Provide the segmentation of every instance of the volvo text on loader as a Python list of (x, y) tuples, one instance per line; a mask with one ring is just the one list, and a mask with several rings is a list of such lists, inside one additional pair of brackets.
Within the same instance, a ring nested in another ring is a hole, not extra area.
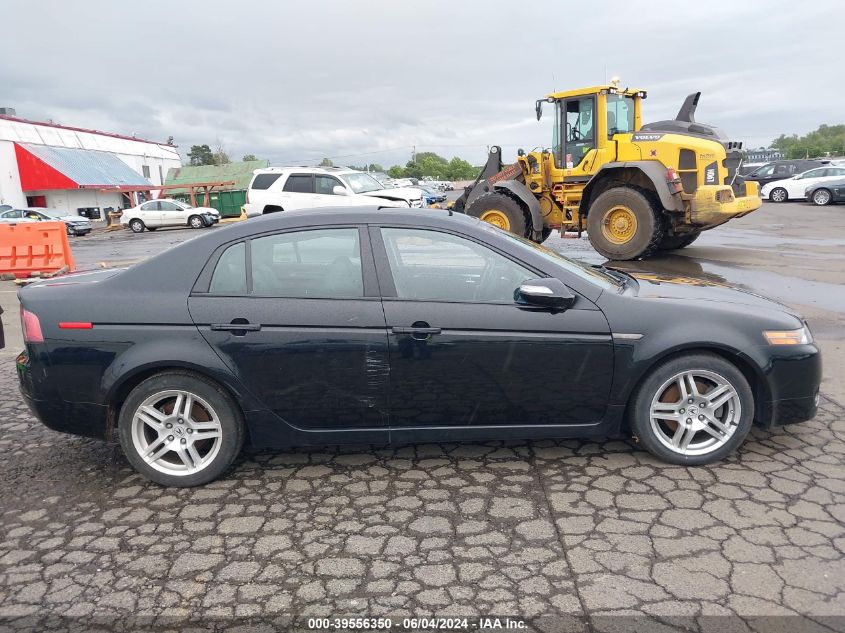
[(455, 202), (453, 208), (540, 243), (554, 230), (586, 232), (594, 248), (610, 260), (628, 260), (647, 257), (656, 251), (681, 248), (692, 243), (702, 232), (761, 207), (757, 183), (744, 181), (737, 171), (742, 161), (741, 143), (729, 141), (718, 128), (696, 122), (693, 116), (701, 93), (688, 96), (675, 119), (641, 125), (641, 107), (646, 91), (620, 88), (616, 82), (606, 85), (551, 94), (535, 103), (538, 121), (545, 103), (553, 105), (555, 118), (552, 148), (525, 153), (519, 149), (517, 162), (503, 167), (500, 147), (492, 146), (486, 165), (476, 182)]

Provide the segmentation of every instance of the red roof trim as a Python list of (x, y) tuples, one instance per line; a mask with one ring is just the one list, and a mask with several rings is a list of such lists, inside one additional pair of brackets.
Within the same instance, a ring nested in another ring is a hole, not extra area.
[(15, 150), (22, 191), (61, 190), (70, 190), (79, 188), (78, 184), (39, 158), (22, 147), (18, 143), (14, 143)]
[(165, 147), (177, 147), (164, 142), (159, 142), (128, 136), (96, 130), (69, 126), (46, 122), (34, 121), (13, 116), (0, 114), (0, 119), (29, 124), (47, 127), (87, 133), (114, 138), (158, 145)]

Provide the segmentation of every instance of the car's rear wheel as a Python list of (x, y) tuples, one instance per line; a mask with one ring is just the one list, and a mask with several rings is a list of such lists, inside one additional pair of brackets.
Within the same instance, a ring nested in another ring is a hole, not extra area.
[(132, 390), (121, 408), (118, 423), (118, 431), (121, 445), (128, 460), (136, 470), (149, 479), (163, 485), (186, 487), (200, 485), (215, 479), (228, 469), (241, 449), (244, 439), (244, 424), (239, 410), (227, 393), (216, 384), (198, 375), (183, 371), (166, 371), (146, 379)]
[(779, 187), (775, 187), (770, 193), (769, 199), (774, 202), (786, 202), (788, 199), (788, 193), (785, 188)]
[(144, 222), (139, 219), (132, 219), (129, 223), (129, 227), (131, 231), (135, 233), (139, 233), (143, 232), (146, 227), (145, 226)]
[(692, 466), (718, 461), (736, 449), (742, 442), (750, 430), (754, 415), (754, 398), (748, 382), (738, 368), (718, 356), (709, 354), (694, 354), (674, 358), (654, 369), (646, 378), (635, 393), (630, 409), (632, 431), (647, 450), (667, 462)]
[(205, 227), (206, 223), (201, 216), (197, 215), (193, 215), (189, 217), (188, 223), (191, 228), (195, 229), (199, 229)]
[(812, 199), (813, 203), (819, 206), (824, 206), (830, 204), (832, 197), (831, 192), (827, 189), (821, 188), (816, 190), (813, 194)]

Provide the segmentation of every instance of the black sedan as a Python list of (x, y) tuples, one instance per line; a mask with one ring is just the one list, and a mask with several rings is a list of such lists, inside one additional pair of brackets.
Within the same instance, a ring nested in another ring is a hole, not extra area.
[(785, 307), (752, 294), (696, 280), (630, 275), (610, 269), (582, 265), (478, 220), (447, 212), (359, 208), (280, 213), (262, 217), (195, 238), (129, 269), (81, 273), (35, 283), (19, 291), (26, 348), (16, 360), (21, 389), (32, 410), (50, 428), (74, 434), (119, 440), (131, 464), (144, 475), (165, 485), (190, 486), (210, 481), (226, 471), (246, 441), (257, 447), (330, 444), (584, 437), (632, 434), (652, 453), (675, 464), (696, 465), (721, 459), (740, 445), (754, 421), (766, 427), (810, 419), (816, 412), (821, 371), (820, 354), (804, 321)]
[(840, 203), (845, 202), (845, 179), (840, 179), (827, 182), (819, 182), (807, 188), (805, 192), (806, 199), (811, 201), (818, 206), (822, 206), (834, 203)]

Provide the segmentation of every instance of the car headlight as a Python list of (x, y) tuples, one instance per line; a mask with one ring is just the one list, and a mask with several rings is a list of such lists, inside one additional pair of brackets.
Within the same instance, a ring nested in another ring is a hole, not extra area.
[(806, 325), (798, 330), (770, 331), (763, 331), (764, 337), (770, 345), (802, 345), (811, 343), (813, 339), (809, 329)]

